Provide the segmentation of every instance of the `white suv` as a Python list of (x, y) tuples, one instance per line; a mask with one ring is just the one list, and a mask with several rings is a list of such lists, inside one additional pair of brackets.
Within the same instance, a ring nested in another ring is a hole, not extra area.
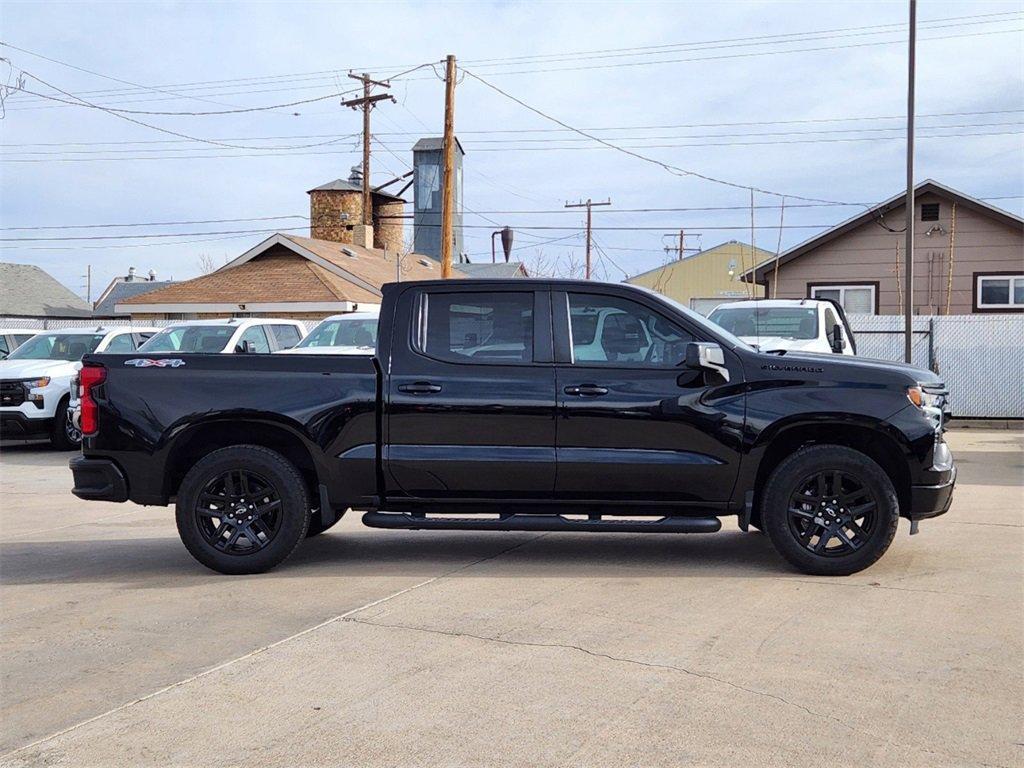
[(108, 327), (101, 326), (55, 330), (40, 332), (22, 344), (4, 360), (0, 361), (0, 438), (21, 438), (48, 436), (52, 444), (59, 449), (73, 449), (81, 442), (81, 434), (69, 417), (68, 407), (71, 396), (72, 383), (81, 367), (81, 356), (91, 353), (132, 353), (147, 338), (156, 332), (156, 328)]
[(227, 319), (182, 321), (165, 327), (140, 348), (139, 352), (156, 353), (196, 353), (219, 354), (244, 353), (269, 353), (293, 347), (305, 334), (305, 327), (300, 321), (263, 318), (231, 318)]

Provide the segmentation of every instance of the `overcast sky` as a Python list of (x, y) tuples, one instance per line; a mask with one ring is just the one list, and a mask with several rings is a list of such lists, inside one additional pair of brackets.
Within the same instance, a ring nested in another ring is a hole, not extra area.
[[(795, 197), (868, 204), (898, 193), (905, 178), (906, 2), (522, 3), (3, 3), (0, 23), (3, 50), (25, 89), (65, 100), (60, 90), (99, 105), (146, 111), (203, 112), (272, 105), (327, 96), (352, 87), (349, 69), (385, 78), (453, 53), (467, 70), (553, 118), (680, 169), (788, 195), (781, 239), (783, 249), (862, 209), (808, 204)], [(256, 244), (272, 229), (307, 234), (308, 188), (347, 174), (360, 159), (355, 138), (361, 117), (331, 98), (287, 108), (208, 116), (130, 114), (149, 128), (101, 111), (14, 92), (6, 96), (2, 130), (2, 260), (37, 264), (83, 295), (86, 265), (92, 265), (94, 294), (130, 266), (177, 279), (194, 277), (204, 253), (219, 264)], [(709, 247), (730, 239), (750, 240), (749, 191), (666, 170), (576, 135), (465, 75), (456, 89), (456, 129), (465, 148), (466, 249), (474, 260), (489, 260), (489, 235), (498, 223), (516, 228), (517, 257), (530, 263), (582, 257), (581, 212), (561, 209), (566, 200), (611, 198), (612, 206), (595, 210), (595, 227), (595, 239), (603, 250), (595, 273), (615, 281), (664, 263), (667, 234), (685, 227), (688, 247)], [(919, 2), (917, 180), (929, 177), (1020, 214), (1024, 200), (1022, 2)], [(374, 110), (374, 183), (405, 173), (416, 137), (441, 134), (444, 85), (429, 66), (392, 81), (397, 102)], [(779, 242), (780, 197), (756, 193), (756, 244), (774, 251)], [(14, 238), (113, 236), (123, 239), (10, 241)], [(174, 137), (155, 128), (242, 148), (236, 149)], [(14, 229), (144, 223), (124, 228)]]

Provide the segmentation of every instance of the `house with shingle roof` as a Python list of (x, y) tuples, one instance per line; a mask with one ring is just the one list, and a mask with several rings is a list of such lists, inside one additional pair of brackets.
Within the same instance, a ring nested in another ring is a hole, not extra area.
[(134, 267), (129, 267), (127, 274), (113, 278), (93, 304), (93, 312), (95, 317), (102, 318), (113, 318), (126, 313), (117, 313), (115, 309), (116, 305), (129, 298), (174, 284), (171, 280), (160, 281), (156, 280), (156, 273), (151, 269), (147, 275), (139, 275)]
[(383, 283), (439, 278), (440, 266), (436, 261), (417, 254), (405, 254), (348, 243), (276, 233), (214, 272), (123, 300), (114, 307), (118, 313), (127, 312), (136, 320), (230, 317), (235, 316), (271, 316), (310, 320), (380, 305)]
[(88, 318), (92, 317), (92, 306), (43, 270), (33, 265), (9, 263), (0, 263), (0, 316), (26, 318), (61, 319)]

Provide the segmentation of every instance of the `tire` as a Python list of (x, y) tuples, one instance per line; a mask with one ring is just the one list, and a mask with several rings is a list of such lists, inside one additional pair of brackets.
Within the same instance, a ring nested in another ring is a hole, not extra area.
[(780, 463), (770, 476), (763, 493), (761, 507), (764, 529), (777, 551), (796, 568), (807, 574), (837, 576), (853, 574), (871, 566), (886, 552), (894, 537), (899, 519), (899, 508), (896, 492), (889, 477), (877, 463), (861, 452), (839, 445), (817, 445), (801, 449)]
[(294, 465), (275, 451), (256, 445), (238, 445), (214, 451), (197, 462), (185, 476), (178, 491), (176, 507), (176, 522), (182, 542), (195, 559), (210, 569), (225, 574), (253, 574), (268, 571), (288, 558), (305, 537), (309, 523), (309, 504), (305, 484)]
[(50, 442), (53, 448), (61, 451), (78, 450), (81, 446), (82, 437), (81, 432), (71, 423), (68, 408), (70, 396), (65, 396), (59, 402), (53, 418), (50, 434)]

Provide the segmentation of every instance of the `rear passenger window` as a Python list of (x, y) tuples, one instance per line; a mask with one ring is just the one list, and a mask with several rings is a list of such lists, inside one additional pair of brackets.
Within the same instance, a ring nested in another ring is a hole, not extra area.
[(128, 353), (135, 351), (135, 345), (131, 333), (125, 333), (114, 336), (104, 351), (111, 354)]
[(269, 327), (277, 343), (278, 348), (283, 349), (288, 349), (296, 345), (301, 340), (301, 335), (295, 326), (289, 325), (272, 325), (267, 327)]
[(528, 363), (533, 361), (533, 308), (534, 298), (532, 292), (502, 292), (498, 293), (422, 293), (420, 301), (418, 330), (416, 345), (419, 351), (439, 359), (465, 363)]

